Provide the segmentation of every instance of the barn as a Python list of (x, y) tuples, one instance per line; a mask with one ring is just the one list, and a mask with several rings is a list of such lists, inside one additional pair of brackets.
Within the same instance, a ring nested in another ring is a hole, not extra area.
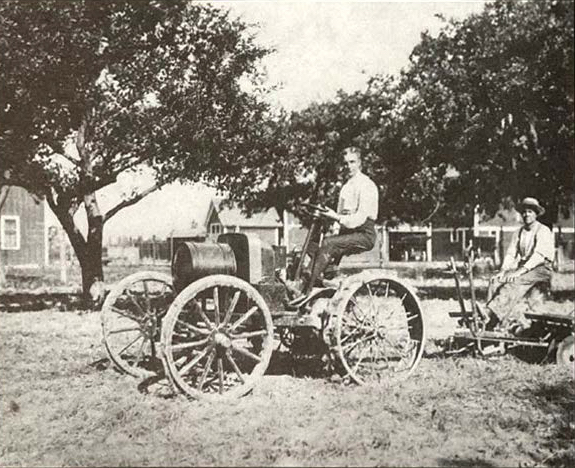
[(47, 265), (48, 259), (48, 237), (45, 218), (46, 212), (46, 205), (44, 201), (35, 197), (21, 187), (10, 186), (4, 188), (3, 200), (0, 210), (0, 262), (5, 266), (36, 268)]

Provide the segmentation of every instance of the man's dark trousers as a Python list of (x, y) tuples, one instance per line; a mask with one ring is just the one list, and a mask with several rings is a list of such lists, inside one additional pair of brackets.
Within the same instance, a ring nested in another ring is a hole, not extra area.
[(315, 281), (318, 279), (332, 259), (338, 264), (343, 255), (351, 255), (371, 250), (374, 247), (376, 238), (375, 225), (374, 220), (368, 219), (359, 228), (349, 229), (342, 227), (339, 235), (325, 237), (320, 248), (317, 253), (308, 290), (314, 286)]

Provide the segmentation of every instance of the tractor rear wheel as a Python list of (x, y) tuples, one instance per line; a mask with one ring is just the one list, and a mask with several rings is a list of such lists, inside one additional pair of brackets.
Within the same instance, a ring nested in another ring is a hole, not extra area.
[(569, 335), (560, 342), (557, 348), (557, 352), (556, 357), (557, 364), (568, 366), (573, 370), (575, 359), (574, 355), (575, 353), (575, 341), (573, 335)]
[(237, 398), (249, 392), (268, 367), (274, 344), (274, 331), (270, 312), (263, 298), (253, 286), (241, 279), (226, 275), (211, 275), (192, 283), (181, 292), (171, 306), (162, 325), (161, 339), (162, 357), (166, 374), (175, 389), (194, 399), (222, 399)]
[(407, 286), (396, 279), (390, 278), (382, 272), (365, 272), (347, 278), (345, 282), (331, 301), (334, 306), (335, 320), (331, 333), (331, 345), (348, 376), (358, 384), (387, 384), (406, 377), (415, 369), (421, 358), (425, 340), (424, 321), (421, 307), (415, 293)]
[(103, 304), (101, 312), (101, 322), (103, 334), (103, 342), (110, 359), (119, 370), (137, 377), (148, 377), (154, 374), (156, 369), (162, 369), (157, 351), (157, 343), (159, 339), (161, 317), (166, 313), (174, 296), (171, 277), (163, 273), (151, 271), (146, 271), (133, 274), (123, 279), (111, 290)]

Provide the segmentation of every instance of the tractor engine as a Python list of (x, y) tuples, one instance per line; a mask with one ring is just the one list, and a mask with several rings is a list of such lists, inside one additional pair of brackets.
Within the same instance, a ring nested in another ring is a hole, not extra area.
[(277, 263), (273, 248), (260, 240), (258, 236), (241, 233), (227, 233), (219, 235), (216, 243), (186, 242), (177, 249), (173, 258), (171, 268), (174, 288), (178, 293), (193, 282), (203, 277), (215, 274), (224, 274), (236, 276), (252, 284), (264, 283), (266, 279), (271, 283)]

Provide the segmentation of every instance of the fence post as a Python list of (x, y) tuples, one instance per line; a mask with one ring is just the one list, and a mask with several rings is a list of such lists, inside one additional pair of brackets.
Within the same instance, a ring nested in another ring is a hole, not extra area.
[(426, 229), (426, 259), (428, 262), (433, 260), (432, 255), (432, 244), (433, 232), (432, 225), (433, 224), (429, 223)]
[(67, 284), (67, 271), (66, 238), (66, 234), (64, 230), (65, 229), (61, 229), (59, 239), (60, 240), (59, 245), (60, 274), (60, 280), (63, 284)]
[(381, 236), (381, 247), (380, 251), (381, 267), (385, 262), (389, 262), (389, 252), (390, 246), (389, 237), (389, 233), (386, 226), (382, 225), (380, 230)]
[(170, 234), (170, 255), (169, 259), (170, 263), (170, 265), (173, 259), (173, 255), (174, 243), (173, 236), (174, 230), (172, 230)]

